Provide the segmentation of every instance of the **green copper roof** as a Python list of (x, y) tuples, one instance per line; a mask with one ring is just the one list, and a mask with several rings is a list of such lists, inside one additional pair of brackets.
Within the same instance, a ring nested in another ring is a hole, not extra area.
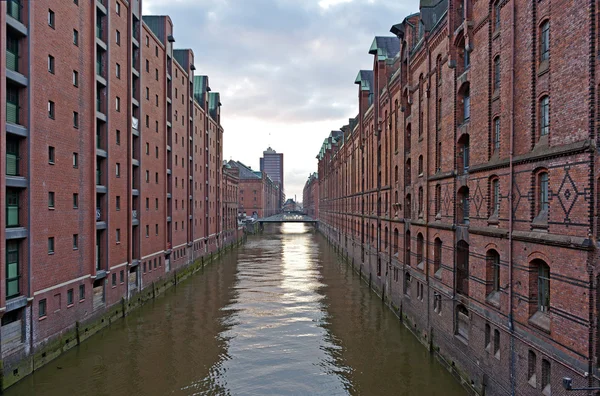
[(360, 86), (361, 91), (372, 91), (373, 89), (373, 72), (369, 70), (360, 70), (355, 80), (355, 84), (359, 84)]
[(369, 50), (369, 54), (377, 55), (378, 60), (385, 60), (389, 58), (394, 58), (398, 53), (400, 49), (400, 45), (398, 37), (375, 37), (371, 46)]

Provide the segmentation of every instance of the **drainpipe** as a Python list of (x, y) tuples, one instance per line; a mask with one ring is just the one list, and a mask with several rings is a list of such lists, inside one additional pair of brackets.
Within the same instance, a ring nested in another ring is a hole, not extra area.
[(510, 105), (510, 141), (509, 164), (509, 172), (510, 176), (509, 183), (509, 236), (508, 234), (509, 242), (508, 256), (509, 268), (509, 305), (508, 326), (510, 334), (510, 381), (511, 395), (515, 396), (515, 345), (515, 341), (513, 315), (513, 198), (512, 194), (513, 190), (514, 170), (513, 158), (514, 152), (514, 130), (515, 126), (514, 119), (515, 95), (515, 52), (516, 36), (515, 32), (516, 26), (515, 21), (516, 15), (516, 6), (513, 0), (511, 11), (511, 35), (512, 49), (511, 54), (510, 77), (511, 102)]

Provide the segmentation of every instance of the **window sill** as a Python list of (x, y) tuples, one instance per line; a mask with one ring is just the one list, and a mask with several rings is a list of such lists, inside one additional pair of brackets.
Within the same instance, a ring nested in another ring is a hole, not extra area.
[(537, 389), (537, 383), (536, 374), (534, 374), (529, 378), (528, 383), (529, 385), (535, 389), (536, 387)]
[(424, 270), (424, 262), (422, 261), (417, 264), (417, 269), (418, 269), (422, 271)]
[(493, 34), (492, 38), (493, 40), (499, 37), (500, 35), (500, 29), (496, 29)]
[(441, 268), (439, 269), (434, 273), (434, 277), (441, 280), (442, 278), (442, 270)]
[(549, 71), (549, 61), (547, 60), (543, 60), (545, 61), (541, 61), (538, 68), (538, 72), (537, 74), (538, 76), (542, 76), (543, 75)]
[(457, 339), (465, 345), (469, 346), (468, 345), (468, 339), (467, 339), (461, 335), (457, 334), (455, 334), (455, 338)]
[(537, 231), (544, 232), (548, 232), (548, 211), (546, 210), (542, 210), (532, 222), (531, 224), (532, 230)]
[(67, 309), (71, 308), (75, 305), (71, 303), (72, 304), (68, 304), (67, 307)]
[(497, 212), (496, 212), (490, 216), (487, 221), (488, 225), (493, 226), (497, 226), (499, 225), (499, 221)]
[(499, 309), (500, 307), (500, 299), (501, 295), (500, 291), (492, 291), (486, 298), (486, 303), (495, 307)]
[(38, 321), (43, 321), (47, 319), (47, 316), (43, 316), (43, 317), (38, 318)]
[(551, 333), (551, 319), (549, 314), (540, 311), (537, 311), (529, 318), (528, 322), (535, 327), (545, 332)]

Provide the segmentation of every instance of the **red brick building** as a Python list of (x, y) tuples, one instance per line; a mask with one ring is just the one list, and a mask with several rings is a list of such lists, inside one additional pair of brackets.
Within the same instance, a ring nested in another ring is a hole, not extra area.
[(238, 216), (239, 210), (238, 206), (239, 176), (239, 169), (232, 167), (227, 163), (224, 163), (222, 172), (223, 182), (222, 215), (223, 223), (222, 230), (223, 238), (225, 243), (235, 242), (240, 235), (241, 231), (238, 225)]
[(319, 219), (319, 192), (318, 173), (312, 173), (309, 177), (303, 189), (303, 209), (306, 214), (314, 219)]
[(343, 250), (406, 325), (472, 388), (483, 394), (562, 395), (562, 376), (573, 377), (575, 386), (598, 386), (598, 276), (597, 241), (599, 225), (597, 134), (597, 1), (532, 1), (420, 0), (420, 11), (391, 28), (396, 37), (376, 37), (368, 51), (373, 57), (373, 68), (357, 74), (359, 114), (349, 125), (328, 135), (319, 154), (320, 229)]
[(242, 215), (253, 216), (259, 218), (269, 217), (279, 212), (280, 203), (279, 202), (280, 196), (279, 184), (272, 181), (270, 177), (264, 172), (254, 171), (249, 167), (238, 161), (229, 161), (230, 168), (236, 168), (239, 172), (239, 186), (238, 195), (239, 199), (238, 203), (239, 211)]
[(133, 298), (136, 293), (174, 271), (219, 248), (222, 231), (222, 133), (219, 94), (210, 92), (207, 77), (194, 76), (194, 53), (188, 49), (176, 50), (173, 25), (169, 16), (142, 16), (141, 0), (43, 1), (9, 0), (0, 3), (0, 75), (1, 187), (0, 202), (7, 208), (0, 215), (0, 276), (3, 281), (0, 287), (0, 350), (5, 376), (13, 376), (15, 364), (26, 361), (30, 371), (32, 355), (60, 335), (72, 330), (76, 322), (85, 323), (94, 319), (119, 302)]

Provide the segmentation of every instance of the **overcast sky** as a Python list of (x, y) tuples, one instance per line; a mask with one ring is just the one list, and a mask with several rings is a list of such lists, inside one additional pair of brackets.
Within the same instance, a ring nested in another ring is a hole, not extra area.
[(375, 35), (390, 36), (389, 29), (410, 13), (418, 11), (418, 0), (144, 0), (144, 14), (169, 15), (173, 21), (176, 48), (192, 48), (195, 55), (196, 74), (208, 75), (212, 91), (221, 92), (222, 122), (224, 129), (224, 158), (238, 160), (258, 171), (261, 154), (268, 146), (284, 154), (285, 191), (288, 198), (297, 196), (298, 201), (302, 201), (302, 190), (309, 174), (317, 170), (317, 155), (323, 141), (331, 130), (337, 130), (357, 114), (358, 87), (353, 83), (359, 70), (372, 68), (373, 57), (367, 53)]

